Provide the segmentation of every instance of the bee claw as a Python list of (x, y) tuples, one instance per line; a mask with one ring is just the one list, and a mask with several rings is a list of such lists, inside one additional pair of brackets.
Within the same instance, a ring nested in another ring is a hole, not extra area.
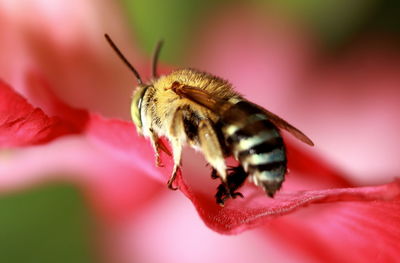
[(169, 179), (167, 183), (167, 185), (170, 190), (174, 190), (174, 191), (178, 190), (178, 187), (174, 187), (173, 184), (175, 180), (177, 174), (180, 170), (179, 166), (178, 166)]
[(173, 182), (170, 182), (168, 181), (167, 185), (169, 189), (174, 191), (178, 190), (178, 187), (174, 187), (173, 184)]
[(161, 160), (160, 156), (157, 155), (156, 158), (156, 164), (155, 162), (156, 167), (165, 167), (165, 166)]
[(218, 204), (222, 207), (224, 207), (225, 201), (231, 197), (231, 196), (227, 187), (224, 183), (222, 183), (218, 186), (217, 190), (218, 190), (215, 196), (217, 204)]
[(229, 173), (226, 182), (223, 182), (218, 186), (216, 196), (215, 194), (216, 201), (220, 206), (224, 206), (225, 201), (228, 199), (235, 199), (238, 197), (244, 198), (243, 194), (235, 191), (244, 183), (244, 181), (247, 177), (247, 175), (241, 166), (237, 166), (239, 167), (229, 167), (228, 169)]
[(175, 175), (173, 175), (168, 181), (167, 183), (167, 187), (171, 190), (175, 191), (178, 190), (178, 187), (174, 187), (173, 184), (173, 183), (175, 179)]
[(211, 174), (211, 178), (214, 179), (218, 179), (219, 177), (216, 170), (214, 169), (213, 169)]
[(244, 198), (243, 194), (239, 192), (234, 192), (229, 195), (234, 199), (236, 199), (238, 197)]
[(216, 202), (222, 207), (224, 207), (225, 206), (224, 201), (225, 200), (221, 200)]
[(169, 150), (168, 148), (161, 139), (159, 139), (156, 141), (156, 145), (157, 151), (160, 150), (161, 150), (167, 154), (168, 156), (172, 156), (172, 154)]

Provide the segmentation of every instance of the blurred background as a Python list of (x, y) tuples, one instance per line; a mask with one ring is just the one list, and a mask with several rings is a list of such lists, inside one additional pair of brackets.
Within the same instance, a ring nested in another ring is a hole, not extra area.
[[(160, 61), (161, 72), (166, 73), (175, 68), (192, 67), (211, 72), (229, 80), (244, 96), (280, 115), (310, 136), (316, 144), (315, 152), (347, 174), (350, 180), (361, 185), (390, 182), (400, 169), (399, 111), (400, 106), (400, 2), (395, 0), (324, 0), (255, 0), (251, 1), (229, 0), (212, 1), (156, 0), (73, 0), (69, 1), (49, 0), (0, 0), (0, 78), (24, 95), (27, 84), (26, 75), (33, 71), (44, 77), (57, 95), (72, 106), (89, 109), (111, 118), (129, 119), (130, 98), (136, 82), (132, 75), (116, 57), (104, 40), (103, 33), (109, 33), (142, 75), (149, 77), (152, 51), (158, 40), (163, 39), (165, 44)], [(147, 182), (150, 192), (141, 205), (134, 209), (116, 199), (117, 208), (111, 208), (106, 212), (114, 211), (118, 216), (98, 214), (86, 192), (74, 183), (66, 183), (58, 178), (69, 178), (69, 174), (59, 169), (27, 186), (23, 179), (10, 185), (8, 179), (16, 175), (0, 171), (0, 234), (0, 262), (32, 262), (220, 262), (272, 262), (316, 262), (311, 258), (257, 231), (249, 231), (238, 236), (228, 237), (214, 233), (203, 224), (189, 202), (179, 193), (170, 193), (156, 182)], [(2, 161), (25, 154), (24, 150), (1, 149), (0, 154)], [(28, 147), (34, 155), (42, 150), (34, 147)], [(109, 193), (105, 187), (101, 193), (105, 200)], [(113, 184), (113, 178), (108, 178), (103, 182)], [(37, 172), (33, 177), (42, 178)]]

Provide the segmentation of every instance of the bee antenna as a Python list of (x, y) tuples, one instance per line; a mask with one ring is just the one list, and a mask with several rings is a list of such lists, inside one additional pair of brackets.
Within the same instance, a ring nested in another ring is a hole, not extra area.
[(137, 79), (139, 85), (143, 83), (143, 82), (138, 72), (130, 63), (122, 53), (116, 45), (112, 40), (108, 34), (105, 34), (105, 37), (108, 42), (110, 45), (120, 58), (128, 67), (133, 73)]
[(160, 52), (164, 42), (162, 41), (164, 40), (159, 40), (156, 46), (153, 57), (152, 66), (152, 77), (155, 78), (158, 76), (157, 71), (157, 66), (160, 54)]

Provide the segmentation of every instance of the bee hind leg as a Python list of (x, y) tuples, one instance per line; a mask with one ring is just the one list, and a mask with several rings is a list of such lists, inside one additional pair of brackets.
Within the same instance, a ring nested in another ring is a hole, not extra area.
[(219, 205), (224, 206), (225, 201), (230, 198), (234, 199), (239, 196), (243, 198), (243, 196), (240, 192), (236, 192), (237, 189), (242, 186), (246, 179), (248, 175), (247, 174), (244, 170), (242, 166), (238, 165), (240, 166), (234, 167), (229, 169), (229, 173), (228, 173), (226, 182), (222, 183), (218, 186), (216, 196), (215, 194), (216, 201)]
[(203, 153), (207, 162), (211, 165), (213, 169), (211, 175), (212, 178), (220, 178), (224, 183), (226, 179), (226, 166), (224, 158), (222, 149), (216, 132), (211, 121), (205, 119), (200, 121), (198, 131), (198, 136), (200, 145)]
[(172, 121), (170, 128), (170, 135), (172, 135), (168, 137), (173, 139), (171, 140), (170, 138), (170, 142), (172, 147), (172, 152), (174, 164), (172, 175), (170, 177), (167, 183), (168, 188), (172, 190), (177, 190), (178, 188), (173, 186), (173, 184), (180, 169), (181, 165), (181, 160), (183, 143), (180, 138), (183, 136), (181, 136), (184, 131), (183, 117), (183, 113), (181, 109), (177, 109), (173, 116)]

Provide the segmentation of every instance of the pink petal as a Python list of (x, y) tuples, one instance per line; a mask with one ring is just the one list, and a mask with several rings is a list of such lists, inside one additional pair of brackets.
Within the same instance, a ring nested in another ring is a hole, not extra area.
[[(269, 199), (258, 189), (252, 186), (245, 186), (242, 192), (245, 194), (246, 198), (242, 200), (230, 200), (224, 209), (215, 204), (214, 196), (216, 183), (206, 177), (210, 171), (203, 171), (185, 174), (185, 181), (180, 174), (176, 180), (181, 189), (192, 201), (206, 224), (217, 232), (226, 233), (237, 233), (264, 223), (272, 217), (292, 212), (309, 204), (344, 201), (366, 201), (395, 198), (399, 193), (399, 187), (397, 182), (390, 185), (366, 188), (338, 188), (321, 190), (297, 191), (301, 189), (316, 189), (325, 187), (349, 187), (350, 185), (340, 173), (319, 159), (303, 151), (289, 140), (288, 144), (289, 150), (289, 168), (291, 172), (284, 187), (292, 191), (279, 193), (275, 199)], [(164, 157), (167, 167), (161, 169), (154, 166), (154, 153), (148, 141), (137, 135), (132, 124), (128, 122), (116, 120), (107, 120), (97, 115), (92, 114), (86, 129), (87, 137), (101, 148), (115, 156), (129, 166), (133, 166), (162, 182), (167, 182), (171, 168), (171, 161)], [(207, 178), (208, 182), (195, 184), (196, 177)]]
[(309, 209), (271, 222), (264, 229), (264, 234), (273, 236), (301, 254), (319, 262), (398, 262), (399, 253), (400, 221), (399, 211), (400, 209), (400, 198), (390, 201), (356, 202), (350, 202), (315, 206)]
[[(144, 174), (150, 175), (165, 183), (171, 170), (170, 163), (167, 169), (155, 168), (153, 164), (154, 159), (152, 149), (146, 140), (137, 136), (131, 123), (117, 120), (107, 120), (97, 115), (91, 114), (86, 129), (85, 143), (94, 146), (94, 150), (75, 145), (67, 140), (62, 148), (51, 148), (61, 144), (65, 139), (59, 140), (49, 145), (32, 148), (31, 154), (24, 151), (26, 155), (21, 159), (13, 157), (14, 163), (9, 164), (9, 169), (3, 164), (0, 174), (13, 174), (12, 178), (1, 176), (2, 180), (21, 178), (20, 183), (28, 181), (24, 176), (46, 173), (76, 173), (86, 176), (78, 178), (85, 186), (87, 195), (94, 208), (106, 222), (119, 224), (124, 220), (131, 217), (133, 212), (147, 204), (147, 200), (160, 189), (151, 183), (148, 187)], [(341, 174), (300, 148), (288, 140), (290, 156), (290, 173), (283, 189), (274, 199), (270, 199), (259, 189), (248, 184), (242, 190), (246, 199), (229, 200), (224, 208), (218, 207), (213, 197), (216, 185), (209, 177), (209, 171), (188, 170), (183, 176), (179, 175), (177, 182), (182, 192), (190, 198), (204, 222), (213, 230), (226, 234), (238, 233), (248, 229), (263, 225), (267, 222), (298, 210), (306, 212), (308, 209), (300, 209), (312, 204), (333, 202), (340, 206), (344, 200), (350, 204), (357, 200), (357, 205), (362, 203), (381, 202), (390, 206), (396, 204), (393, 198), (399, 198), (400, 188), (398, 181), (392, 184), (374, 187), (298, 191), (298, 189), (316, 189), (329, 186), (347, 186), (347, 182), (341, 178)], [(313, 206), (315, 218), (320, 214), (316, 206)], [(394, 220), (386, 222), (391, 226), (398, 223)], [(11, 183), (4, 181), (2, 185)], [(376, 223), (371, 226), (376, 229)], [(375, 210), (370, 213), (380, 212)], [(206, 183), (200, 181), (206, 179)]]
[[(386, 185), (366, 187), (338, 188), (305, 191), (293, 190), (285, 191), (286, 185), (291, 185), (290, 178), (286, 181), (284, 188), (272, 199), (267, 197), (263, 191), (251, 185), (244, 186), (240, 190), (245, 197), (242, 199), (229, 200), (223, 208), (216, 204), (213, 195), (216, 192), (209, 186), (206, 191), (185, 181), (188, 176), (179, 176), (178, 180), (181, 191), (193, 202), (199, 214), (207, 225), (215, 231), (226, 234), (235, 234), (261, 225), (276, 217), (291, 213), (312, 204), (351, 201), (357, 201), (361, 202), (383, 200), (390, 202), (397, 198), (400, 198), (400, 182), (398, 181)], [(291, 176), (302, 176), (301, 173), (297, 174), (293, 171)]]
[[(270, 199), (259, 189), (248, 184), (240, 190), (246, 195), (244, 199), (230, 200), (223, 209), (215, 203), (214, 197), (216, 185), (209, 177), (210, 170), (189, 169), (192, 171), (178, 175), (177, 182), (181, 191), (192, 201), (205, 223), (215, 231), (227, 234), (238, 233), (244, 230), (261, 225), (273, 218), (296, 211), (311, 204), (350, 201), (392, 200), (400, 195), (400, 182), (380, 186), (352, 188), (339, 188), (303, 191), (296, 190), (284, 191), (284, 189), (299, 188), (299, 177), (303, 180), (304, 189), (310, 188), (310, 184), (316, 188), (331, 186), (349, 186), (348, 182), (341, 177), (339, 173), (322, 162), (318, 162), (316, 158), (289, 145), (292, 153), (296, 149), (298, 155), (291, 158), (290, 163), (295, 164), (289, 167), (292, 171), (286, 183), (282, 192), (277, 195), (275, 199)], [(122, 122), (109, 121), (105, 122), (93, 123), (89, 133), (97, 140), (101, 139), (106, 147), (128, 162), (134, 159), (139, 161), (135, 164), (152, 174), (156, 174), (159, 180), (166, 182), (171, 168), (165, 169), (159, 169), (148, 167), (148, 159), (152, 160), (152, 151), (149, 147), (145, 147), (146, 141), (131, 138), (134, 133), (128, 132), (126, 128), (131, 126)], [(139, 155), (134, 147), (142, 148)], [(126, 154), (132, 157), (126, 159)]]
[(82, 131), (85, 126), (88, 119), (88, 114), (87, 110), (79, 109), (70, 106), (65, 103), (54, 94), (52, 88), (39, 72), (30, 71), (26, 74), (25, 81), (26, 84), (24, 97), (28, 98), (30, 103), (35, 106), (41, 108), (47, 115), (52, 116), (56, 116), (62, 120), (69, 123), (74, 126), (79, 130)]
[(146, 138), (138, 135), (132, 122), (112, 119), (106, 119), (98, 115), (92, 114), (86, 130), (86, 136), (100, 147), (113, 154), (113, 155), (135, 167), (138, 167), (148, 175), (164, 183), (167, 182), (168, 175), (172, 168), (172, 159), (162, 152), (161, 155), (165, 167), (159, 168), (155, 166), (155, 155), (150, 143)]
[[(232, 263), (249, 262), (255, 263), (276, 262), (309, 262), (305, 256), (303, 261), (299, 254), (289, 253), (292, 251), (285, 244), (281, 244), (277, 238), (272, 233), (269, 237), (260, 231), (248, 231), (236, 236), (221, 235), (209, 230), (194, 211), (191, 203), (181, 196), (171, 192), (161, 196), (152, 205), (148, 207), (135, 219), (121, 229), (116, 232), (117, 239), (112, 241), (118, 252), (125, 260), (117, 260), (113, 262), (141, 262), (164, 263), (168, 259), (173, 259), (174, 263), (228, 262)], [(153, 253), (156, 246), (158, 253)]]
[[(341, 174), (311, 155), (304, 152), (290, 144), (289, 149), (291, 153), (296, 152), (297, 155), (291, 156), (289, 168), (291, 172), (281, 192), (273, 199), (268, 198), (261, 190), (251, 185), (245, 185), (241, 191), (245, 195), (244, 199), (229, 200), (224, 208), (219, 207), (215, 202), (214, 196), (218, 182), (212, 181), (209, 177), (210, 169), (192, 168), (189, 173), (179, 174), (176, 182), (182, 192), (192, 201), (201, 217), (208, 226), (218, 232), (228, 234), (238, 233), (244, 230), (261, 225), (273, 218), (296, 211), (311, 204), (350, 201), (358, 201), (363, 202), (375, 200), (391, 200), (400, 196), (400, 182), (380, 186), (351, 188), (350, 184), (343, 178)], [(131, 125), (124, 122), (108, 121), (99, 121), (95, 119), (89, 129), (89, 136), (96, 140), (101, 140), (101, 144), (114, 154), (128, 163), (137, 160), (134, 164), (164, 183), (168, 178), (171, 168), (154, 168), (151, 163), (150, 168), (148, 161), (154, 159), (153, 154), (148, 142), (140, 138), (132, 139), (132, 133), (128, 129), (134, 129)], [(329, 186), (344, 187), (348, 188), (339, 188), (325, 189)], [(320, 189), (319, 190), (299, 191), (299, 189), (314, 189)], [(140, 154), (137, 152), (136, 148), (141, 148)]]
[(160, 190), (160, 184), (148, 178), (145, 171), (133, 160), (129, 163), (103, 148), (97, 145), (83, 136), (68, 136), (46, 144), (11, 150), (5, 155), (0, 156), (0, 192), (24, 188), (40, 183), (57, 180), (66, 181), (75, 183), (82, 188), (95, 212), (102, 223), (113, 224), (118, 224), (130, 217), (140, 208), (145, 205), (150, 198)]
[[(31, 91), (36, 90), (31, 99), (46, 108), (46, 113), (41, 109), (34, 107), (8, 86), (0, 81), (0, 128), (1, 136), (0, 147), (6, 147), (13, 148), (0, 157), (0, 189), (6, 191), (47, 180), (51, 178), (72, 181), (76, 182), (84, 188), (95, 210), (100, 214), (102, 219), (111, 222), (119, 222), (130, 215), (154, 194), (159, 185), (147, 178), (144, 174), (157, 174), (157, 170), (153, 165), (153, 153), (150, 145), (144, 139), (137, 136), (132, 123), (116, 120), (107, 120), (95, 114), (88, 115), (87, 111), (72, 108), (60, 101), (51, 91), (49, 87), (38, 76), (30, 75)], [(113, 145), (119, 149), (119, 154), (110, 150), (106, 145)], [(15, 149), (16, 146), (27, 146), (29, 145), (40, 145), (38, 146)], [(56, 115), (56, 117), (48, 117), (47, 112)], [(65, 136), (75, 134), (75, 137)], [(138, 146), (143, 149), (138, 152)]]
[[(264, 223), (272, 217), (289, 213), (313, 203), (320, 203), (344, 201), (367, 201), (393, 198), (399, 194), (399, 186), (397, 182), (390, 185), (360, 188), (339, 188), (304, 191), (298, 189), (316, 189), (324, 187), (349, 187), (349, 183), (336, 171), (314, 157), (290, 145), (290, 152), (298, 154), (289, 159), (291, 164), (288, 168), (292, 171), (283, 187), (290, 190), (277, 195), (275, 199), (269, 199), (260, 189), (247, 184), (241, 191), (246, 195), (244, 199), (230, 200), (224, 208), (219, 207), (215, 202), (214, 196), (217, 183), (212, 181), (209, 177), (210, 171), (206, 169), (194, 172), (200, 169), (190, 169), (191, 171), (178, 176), (177, 181), (181, 191), (192, 200), (200, 215), (208, 226), (219, 233), (237, 233)], [(169, 160), (167, 168), (156, 168), (153, 163), (154, 155), (148, 141), (137, 136), (132, 125), (123, 121), (105, 120), (98, 116), (92, 116), (90, 125), (87, 131), (89, 137), (96, 141), (99, 146), (103, 147), (128, 164), (134, 165), (165, 184), (172, 168)], [(197, 181), (199, 177), (203, 177), (202, 182)]]
[(50, 117), (44, 113), (41, 109), (33, 107), (22, 97), (4, 83), (0, 81), (0, 131), (1, 135), (0, 142), (0, 146), (4, 147), (21, 146), (42, 143), (50, 141), (60, 136), (79, 132), (79, 127), (75, 126), (68, 122), (64, 121), (57, 117)]
[[(177, 183), (183, 193), (191, 199), (205, 223), (214, 230), (221, 233), (237, 233), (263, 224), (272, 218), (293, 212), (311, 204), (344, 201), (366, 201), (391, 199), (399, 196), (399, 183), (395, 183), (383, 186), (359, 188), (339, 188), (320, 190), (298, 191), (299, 185), (304, 189), (317, 189), (323, 186), (343, 186), (348, 184), (339, 173), (327, 165), (298, 148), (289, 139), (288, 144), (290, 153), (289, 166), (291, 173), (283, 189), (274, 199), (270, 199), (259, 189), (249, 185), (241, 189), (246, 198), (242, 200), (230, 200), (223, 209), (214, 202), (215, 184), (209, 178), (207, 183), (194, 183), (197, 177), (208, 177), (207, 172), (196, 169), (190, 175), (186, 173), (184, 178), (180, 174), (177, 179)], [(171, 163), (168, 162), (168, 169), (153, 168), (153, 152), (147, 141), (137, 136), (131, 123), (115, 120), (107, 120), (92, 114), (85, 130), (88, 139), (103, 150), (110, 153), (124, 164), (122, 170), (113, 168), (113, 172), (118, 171), (122, 174), (126, 171), (137, 169), (143, 173), (149, 174), (162, 181), (166, 182), (171, 170)], [(3, 85), (4, 94), (11, 94), (16, 97), (18, 102), (28, 109), (33, 109), (19, 96), (15, 96), (11, 89)], [(64, 159), (54, 156), (54, 163), (62, 164)], [(54, 97), (50, 97), (50, 101), (56, 105), (61, 103)], [(290, 178), (301, 179), (305, 182), (301, 184)], [(5, 108), (15, 104), (4, 104)], [(91, 159), (87, 164), (94, 163)], [(97, 169), (95, 173), (101, 173)], [(65, 108), (66, 112), (71, 111)]]

